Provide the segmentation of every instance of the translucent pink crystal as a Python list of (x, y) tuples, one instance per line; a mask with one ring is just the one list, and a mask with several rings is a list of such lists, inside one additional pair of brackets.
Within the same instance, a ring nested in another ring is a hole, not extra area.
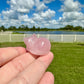
[(26, 47), (27, 51), (28, 51), (35, 55), (45, 55), (49, 53), (51, 46), (50, 41), (47, 39), (42, 37), (38, 38), (37, 37), (34, 33), (31, 37), (24, 38), (24, 42), (26, 45)]

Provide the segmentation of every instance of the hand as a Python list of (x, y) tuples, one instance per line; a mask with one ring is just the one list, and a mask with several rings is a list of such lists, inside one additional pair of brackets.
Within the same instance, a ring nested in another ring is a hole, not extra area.
[(50, 51), (48, 55), (43, 56), (36, 58), (34, 58), (36, 57), (28, 52), (26, 52), (26, 49), (21, 47), (9, 47), (7, 48), (0, 48), (0, 67), (1, 65), (0, 72), (0, 84), (54, 84), (54, 77), (52, 73), (50, 72), (45, 72), (46, 68), (47, 69), (53, 58), (53, 55)]

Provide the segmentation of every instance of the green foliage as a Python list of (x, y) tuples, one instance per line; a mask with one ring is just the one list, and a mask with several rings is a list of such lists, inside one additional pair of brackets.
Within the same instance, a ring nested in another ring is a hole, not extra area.
[(82, 31), (84, 30), (84, 28), (80, 27), (82, 26), (77, 26), (73, 27), (73, 25), (66, 25), (65, 27), (57, 29), (60, 30), (72, 30), (79, 31), (77, 30)]
[(15, 26), (11, 26), (7, 29), (10, 30), (16, 30), (16, 27)]
[(77, 26), (73, 28), (76, 30), (82, 30), (82, 27), (81, 26)]
[(73, 30), (74, 27), (71, 25), (66, 25), (64, 28), (67, 30)]
[(37, 29), (34, 25), (32, 28), (27, 27), (29, 26), (22, 25), (17, 28), (15, 26), (11, 26), (8, 28), (6, 28), (3, 26), (0, 27), (0, 32), (1, 30), (6, 31), (6, 30), (13, 31), (50, 31), (63, 30), (67, 30), (80, 31), (84, 31), (84, 28), (80, 27), (82, 26), (78, 26), (74, 27), (73, 25), (66, 25), (66, 26), (62, 28), (54, 29), (50, 28), (52, 29), (46, 28), (42, 28), (38, 27)]
[(4, 26), (1, 26), (0, 28), (0, 32), (1, 30), (5, 31), (6, 30)]

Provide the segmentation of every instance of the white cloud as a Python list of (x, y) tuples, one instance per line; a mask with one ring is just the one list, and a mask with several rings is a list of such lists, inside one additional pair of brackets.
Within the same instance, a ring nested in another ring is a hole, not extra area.
[(82, 5), (77, 1), (71, 0), (65, 0), (64, 3), (64, 5), (62, 5), (60, 11), (68, 12), (77, 11), (81, 10)]
[(32, 9), (34, 5), (34, 0), (23, 0), (25, 1), (21, 0), (11, 0), (7, 2), (11, 5), (11, 8), (18, 11), (19, 12), (23, 13), (27, 13), (31, 10), (29, 9)]
[[(34, 24), (37, 27), (41, 27), (56, 28), (62, 27), (69, 24), (76, 26), (80, 26), (79, 25), (84, 27), (84, 15), (81, 11), (81, 7), (84, 7), (84, 6), (79, 3), (78, 1), (74, 0), (60, 0), (63, 1), (63, 5), (61, 7), (60, 11), (64, 12), (63, 13), (61, 18), (60, 16), (58, 20), (52, 18), (55, 17), (56, 11), (50, 9), (45, 5), (52, 2), (52, 1), (56, 1), (54, 0), (40, 0), (42, 1), (38, 0), (11, 0), (9, 1), (6, 2), (10, 5), (10, 8), (5, 11), (2, 11), (1, 15), (0, 13), (0, 25), (3, 25), (7, 27), (12, 25), (13, 26), (17, 26), (17, 27), (23, 24), (25, 25), (29, 25), (27, 26), (32, 27)], [(34, 12), (35, 13), (31, 13), (31, 15), (27, 14), (31, 11), (30, 10)], [(29, 17), (30, 16), (32, 17)]]
[[(44, 4), (46, 3), (50, 3), (51, 1), (55, 1), (53, 0), (46, 0), (42, 1), (38, 0), (23, 0), (25, 1), (21, 0), (10, 0), (6, 2), (10, 5), (10, 8), (8, 10), (4, 11), (3, 10), (1, 14), (3, 17), (2, 21), (1, 19), (0, 22), (1, 22), (0, 25), (3, 25), (7, 27), (12, 25), (13, 26), (17, 26), (22, 24), (27, 25), (30, 27), (33, 26), (33, 25), (42, 27), (49, 24), (54, 24), (58, 23), (54, 20), (50, 20), (53, 19), (51, 18), (55, 16), (55, 11), (53, 10), (47, 9), (44, 13), (44, 9), (45, 9), (48, 7)], [(33, 13), (33, 17), (30, 18), (28, 15), (29, 11), (33, 9), (34, 5), (36, 7), (36, 11), (34, 11), (38, 13)]]
[[(55, 28), (55, 25), (58, 24), (56, 20), (54, 20), (50, 19), (54, 16), (55, 16), (55, 11), (48, 9), (47, 11), (39, 13), (38, 15), (38, 13), (34, 13), (33, 16), (33, 18), (32, 19), (36, 22), (39, 27), (40, 24), (40, 27), (46, 27), (51, 28)], [(52, 25), (54, 26), (51, 26)]]
[(53, 1), (56, 1), (54, 0), (43, 0), (44, 3), (49, 3)]
[(2, 11), (3, 18), (6, 19), (18, 19), (18, 17), (19, 13), (17, 11), (13, 10), (8, 10), (10, 11)]
[(39, 0), (35, 0), (35, 4), (36, 8), (37, 11), (41, 11), (45, 9), (46, 8), (48, 7), (44, 4), (44, 3)]
[(50, 24), (54, 24), (55, 25), (59, 23), (55, 20), (50, 20), (49, 22)]
[(22, 21), (27, 21), (28, 19), (28, 15), (19, 15), (19, 20)]
[(6, 28), (10, 26), (16, 26), (17, 27), (21, 25), (21, 22), (17, 20), (9, 19), (11, 20), (0, 20), (0, 26), (4, 25)]
[(37, 7), (37, 10), (40, 11), (45, 9), (46, 8), (48, 7), (43, 3), (41, 5), (40, 3)]
[(84, 20), (84, 14), (80, 12), (64, 12), (63, 15), (64, 16), (58, 19), (64, 21), (70, 22), (68, 21), (79, 20)]
[(41, 13), (41, 17), (49, 19), (51, 19), (51, 17), (55, 16), (55, 11), (49, 9), (46, 11)]
[(67, 22), (67, 21), (62, 23), (64, 26), (67, 25), (80, 26), (84, 27), (84, 23), (83, 25), (84, 21), (84, 20), (81, 20), (81, 22), (77, 20), (73, 20), (75, 21)]
[(65, 25), (69, 25), (78, 26), (79, 25), (80, 26), (84, 26), (82, 22), (84, 19), (84, 15), (81, 11), (80, 13), (81, 9), (81, 7), (83, 7), (83, 5), (82, 5), (77, 1), (73, 0), (63, 0), (64, 2), (63, 1), (64, 5), (62, 5), (60, 11), (63, 11), (62, 17), (59, 17), (59, 20), (58, 20), (61, 25), (62, 23), (65, 27)]
[(33, 19), (35, 21), (42, 21), (44, 19), (39, 15), (41, 14), (35, 13), (34, 12), (32, 20)]
[(55, 11), (48, 9), (47, 11), (39, 13), (34, 13), (33, 15), (34, 17), (32, 18), (36, 21), (41, 21), (42, 22), (44, 20), (48, 20), (55, 16)]

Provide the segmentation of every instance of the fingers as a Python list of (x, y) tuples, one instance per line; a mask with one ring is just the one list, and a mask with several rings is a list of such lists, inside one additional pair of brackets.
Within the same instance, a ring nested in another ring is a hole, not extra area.
[(51, 62), (53, 58), (53, 54), (50, 52), (48, 55), (40, 57), (34, 61), (31, 65), (30, 64), (28, 68), (27, 68), (20, 74), (19, 75), (17, 78), (10, 82), (12, 83), (9, 84), (21, 84), (19, 83), (24, 84), (37, 84), (43, 75), (45, 71)]
[(22, 71), (30, 64), (33, 63), (31, 62), (35, 60), (35, 59), (31, 54), (27, 53), (22, 55), (18, 57), (17, 57), (13, 60), (5, 65), (0, 69), (0, 76), (1, 76), (0, 80), (0, 84), (6, 84), (11, 80), (15, 78), (13, 77), (15, 77)]
[(0, 48), (0, 66), (4, 65), (6, 63), (12, 59), (18, 56), (19, 55), (20, 55), (26, 52), (25, 48), (21, 47), (9, 47), (5, 48)]
[(18, 54), (22, 54), (26, 52), (26, 49), (23, 47), (12, 47), (14, 48), (20, 53)]
[(50, 72), (46, 72), (42, 78), (41, 79), (39, 83), (40, 84), (54, 84), (54, 77), (52, 73)]

